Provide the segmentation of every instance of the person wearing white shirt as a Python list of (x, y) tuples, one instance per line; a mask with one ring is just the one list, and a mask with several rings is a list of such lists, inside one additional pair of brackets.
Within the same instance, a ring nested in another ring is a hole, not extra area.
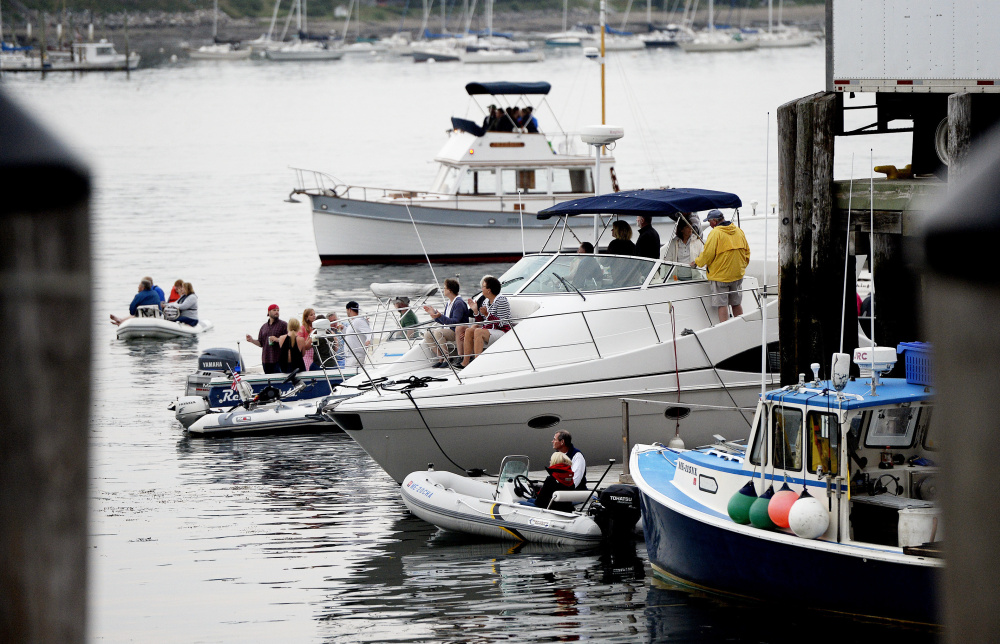
[(675, 230), (675, 234), (664, 248), (660, 258), (664, 261), (674, 262), (685, 265), (675, 267), (674, 274), (675, 279), (682, 280), (690, 280), (695, 275), (695, 271), (689, 267), (691, 262), (700, 255), (704, 247), (704, 243), (694, 232), (687, 220), (682, 216), (678, 220)]
[(351, 301), (346, 304), (347, 318), (344, 331), (346, 348), (345, 352), (345, 367), (359, 366), (367, 358), (366, 348), (371, 342), (372, 329), (367, 319), (359, 314), (359, 304), (355, 301)]

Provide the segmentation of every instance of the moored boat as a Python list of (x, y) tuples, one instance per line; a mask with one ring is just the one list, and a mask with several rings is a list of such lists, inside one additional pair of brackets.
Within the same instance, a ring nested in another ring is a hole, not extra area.
[[(548, 243), (558, 245), (561, 235), (554, 238), (552, 225), (528, 216), (562, 201), (593, 194), (595, 186), (595, 157), (577, 153), (574, 135), (547, 127), (559, 123), (553, 115), (550, 122), (537, 110), (533, 113), (540, 120), (538, 133), (511, 126), (508, 131), (487, 130), (471, 120), (453, 118), (447, 140), (435, 159), (440, 171), (428, 191), (349, 185), (321, 172), (297, 169), (297, 186), (292, 193), (306, 195), (310, 199), (316, 244), (322, 264), (381, 263), (418, 263), (429, 259), (450, 262), (516, 261), (526, 250), (539, 251)], [(467, 83), (466, 90), (471, 97), (487, 97), (501, 107), (534, 98), (538, 108), (547, 105), (545, 98), (551, 88), (547, 82), (523, 83)], [(599, 187), (607, 192), (619, 189), (612, 156), (602, 152)], [(583, 234), (589, 222), (569, 222), (577, 237)], [(437, 233), (419, 238), (413, 227), (420, 229), (430, 225)], [(391, 246), (383, 243), (386, 238), (395, 240)]]
[[(907, 354), (907, 379), (878, 379), (878, 373), (892, 366), (897, 351), (891, 348), (857, 349), (854, 362), (875, 370), (874, 379), (847, 379), (847, 354), (835, 356), (832, 380), (819, 380), (815, 364), (814, 380), (768, 392), (760, 399), (748, 446), (725, 443), (688, 451), (656, 445), (637, 445), (632, 451), (629, 469), (642, 495), (643, 519), (649, 559), (655, 573), (696, 588), (779, 603), (786, 610), (813, 609), (919, 623), (940, 623), (935, 580), (943, 565), (941, 550), (942, 529), (936, 499), (936, 444), (940, 437), (931, 431), (932, 393), (927, 376), (929, 357), (925, 344), (907, 343), (898, 349)], [(817, 584), (833, 579), (851, 581), (842, 591), (817, 593)], [(868, 586), (873, 592), (855, 592)]]
[(212, 329), (214, 326), (212, 322), (207, 320), (199, 320), (197, 324), (192, 326), (187, 324), (165, 319), (160, 312), (158, 306), (139, 306), (138, 315), (126, 319), (117, 326), (116, 335), (118, 340), (147, 339), (165, 339), (193, 337)]

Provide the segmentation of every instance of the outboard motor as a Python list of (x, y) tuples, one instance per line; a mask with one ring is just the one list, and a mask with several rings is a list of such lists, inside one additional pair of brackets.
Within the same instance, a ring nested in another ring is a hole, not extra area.
[(227, 348), (208, 348), (200, 354), (198, 360), (198, 370), (187, 377), (185, 396), (201, 396), (207, 398), (209, 394), (209, 384), (214, 376), (218, 373), (225, 373), (230, 371), (240, 364), (239, 353), (235, 350)]
[(616, 484), (608, 487), (601, 492), (596, 503), (592, 506), (591, 511), (595, 521), (601, 529), (604, 540), (613, 543), (632, 542), (635, 527), (641, 516), (641, 506), (638, 488), (634, 485)]
[(210, 371), (225, 372), (233, 370), (239, 363), (239, 355), (237, 351), (229, 348), (208, 348), (199, 355), (198, 362), (198, 371)]
[(207, 398), (195, 395), (197, 396), (187, 396), (181, 397), (168, 405), (168, 409), (175, 410), (175, 417), (182, 425), (185, 429), (209, 412), (209, 406)]

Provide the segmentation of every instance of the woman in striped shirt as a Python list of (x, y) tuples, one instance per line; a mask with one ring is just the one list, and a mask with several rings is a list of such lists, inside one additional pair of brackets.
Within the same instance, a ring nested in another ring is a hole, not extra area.
[(509, 302), (505, 296), (500, 295), (501, 283), (496, 277), (489, 275), (484, 277), (481, 283), (482, 292), (487, 300), (476, 314), (476, 320), (483, 322), (482, 326), (465, 334), (465, 357), (459, 367), (464, 368), (475, 357), (481, 354), (485, 348), (491, 345), (505, 333), (511, 329), (511, 314)]

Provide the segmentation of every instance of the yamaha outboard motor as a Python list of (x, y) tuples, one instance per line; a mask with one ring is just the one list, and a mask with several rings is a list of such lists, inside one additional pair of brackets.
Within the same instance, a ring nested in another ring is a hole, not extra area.
[(198, 362), (198, 371), (212, 371), (225, 372), (233, 370), (239, 363), (239, 355), (237, 351), (229, 348), (208, 348), (199, 355)]
[(592, 507), (591, 511), (595, 521), (601, 529), (605, 540), (612, 543), (631, 542), (634, 536), (634, 529), (641, 516), (641, 508), (638, 488), (634, 485), (616, 484), (608, 487), (601, 492), (597, 501)]

